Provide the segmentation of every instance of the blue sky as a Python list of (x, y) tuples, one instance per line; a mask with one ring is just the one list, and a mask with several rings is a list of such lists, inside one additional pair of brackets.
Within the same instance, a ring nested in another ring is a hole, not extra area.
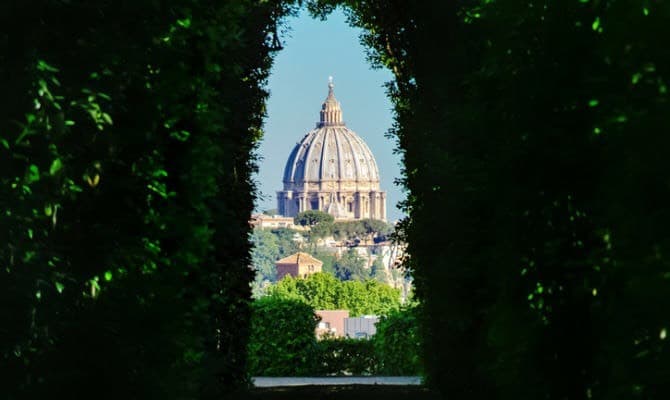
[(400, 156), (393, 153), (394, 141), (384, 136), (392, 124), (392, 105), (386, 96), (383, 84), (393, 79), (389, 70), (372, 70), (366, 59), (365, 50), (359, 40), (360, 30), (348, 26), (342, 12), (337, 10), (325, 21), (313, 20), (305, 11), (288, 21), (290, 31), (283, 36), (284, 49), (277, 55), (268, 84), (270, 95), (267, 105), (267, 116), (264, 127), (265, 136), (258, 150), (261, 160), (256, 178), (260, 194), (256, 209), (261, 210), (276, 208), (276, 191), (282, 189), (282, 173), (289, 154), (294, 146), (318, 121), (320, 107), (327, 95), (328, 76), (334, 77), (336, 99), (340, 100), (346, 125), (364, 139), (375, 156), (380, 170), (382, 190), (387, 191), (387, 217), (390, 221), (401, 218), (403, 214), (397, 209), (396, 204), (405, 197), (402, 192), (393, 182), (400, 174)]

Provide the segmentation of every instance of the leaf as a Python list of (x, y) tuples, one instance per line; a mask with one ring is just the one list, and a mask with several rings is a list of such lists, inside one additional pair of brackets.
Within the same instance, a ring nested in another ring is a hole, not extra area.
[(56, 68), (48, 64), (46, 61), (42, 60), (38, 60), (37, 67), (38, 70), (41, 71), (54, 72), (58, 72), (60, 71)]
[(191, 26), (191, 22), (190, 18), (183, 18), (185, 19), (177, 20), (177, 24), (182, 27), (184, 28), (188, 28)]
[(597, 32), (600, 26), (600, 21), (599, 17), (596, 17), (596, 18), (592, 24), (592, 30)]
[(26, 174), (26, 181), (29, 185), (30, 184), (34, 182), (39, 181), (40, 177), (39, 169), (35, 164), (31, 164), (28, 168), (28, 170)]
[(53, 176), (57, 174), (62, 168), (62, 161), (58, 158), (57, 158), (52, 161), (49, 171), (50, 175)]

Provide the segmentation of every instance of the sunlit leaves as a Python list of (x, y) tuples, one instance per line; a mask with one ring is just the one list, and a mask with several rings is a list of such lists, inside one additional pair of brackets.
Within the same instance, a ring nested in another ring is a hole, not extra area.
[(634, 85), (638, 83), (642, 77), (642, 74), (638, 72), (638, 73), (633, 74), (631, 78), (631, 83)]
[(602, 32), (602, 28), (601, 24), (600, 17), (596, 17), (591, 26), (591, 27), (593, 31)]
[(59, 69), (49, 64), (44, 60), (38, 60), (37, 63), (36, 67), (38, 71), (55, 72), (59, 72)]
[(60, 172), (63, 167), (62, 161), (58, 158), (57, 158), (52, 161), (52, 162), (49, 169), (49, 173), (51, 176), (55, 176), (58, 172)]
[(185, 28), (189, 28), (191, 26), (191, 22), (190, 18), (185, 18), (183, 19), (177, 20), (177, 24), (181, 27)]
[(170, 133), (170, 136), (178, 141), (183, 142), (187, 141), (190, 136), (190, 132), (189, 132), (185, 130), (180, 130), (178, 131), (174, 131)]
[(39, 169), (36, 164), (32, 164), (28, 166), (25, 177), (25, 181), (28, 185), (29, 184), (36, 182), (40, 180), (40, 174)]

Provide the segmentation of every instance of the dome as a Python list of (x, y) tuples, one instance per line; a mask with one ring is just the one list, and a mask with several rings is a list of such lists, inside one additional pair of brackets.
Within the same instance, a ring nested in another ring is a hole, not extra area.
[(311, 182), (338, 181), (379, 183), (379, 172), (374, 156), (365, 142), (353, 131), (346, 127), (341, 117), (342, 113), (339, 102), (334, 98), (332, 81), (329, 85), (329, 93), (322, 107), (320, 120), (315, 129), (307, 133), (296, 145), (288, 158), (283, 177), (284, 184), (298, 184)]
[(320, 119), (315, 129), (307, 133), (295, 146), (289, 156), (284, 170), (283, 181), (283, 190), (277, 192), (277, 202), (278, 212), (282, 215), (290, 217), (307, 210), (319, 210), (329, 213), (337, 219), (359, 219), (368, 218), (386, 220), (386, 193), (380, 190), (380, 181), (378, 168), (374, 156), (364, 141), (353, 131), (346, 127), (342, 119), (342, 110), (333, 93), (334, 86), (331, 78), (327, 97), (322, 106), (320, 113)]

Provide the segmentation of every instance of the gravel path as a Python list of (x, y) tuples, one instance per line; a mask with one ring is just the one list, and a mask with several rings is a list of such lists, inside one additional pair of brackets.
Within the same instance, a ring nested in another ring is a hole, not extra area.
[(421, 385), (421, 378), (416, 376), (392, 376), (388, 377), (380, 376), (371, 376), (369, 377), (253, 377), (255, 387), (273, 387), (294, 386), (317, 385), (350, 385), (354, 384), (373, 385)]

